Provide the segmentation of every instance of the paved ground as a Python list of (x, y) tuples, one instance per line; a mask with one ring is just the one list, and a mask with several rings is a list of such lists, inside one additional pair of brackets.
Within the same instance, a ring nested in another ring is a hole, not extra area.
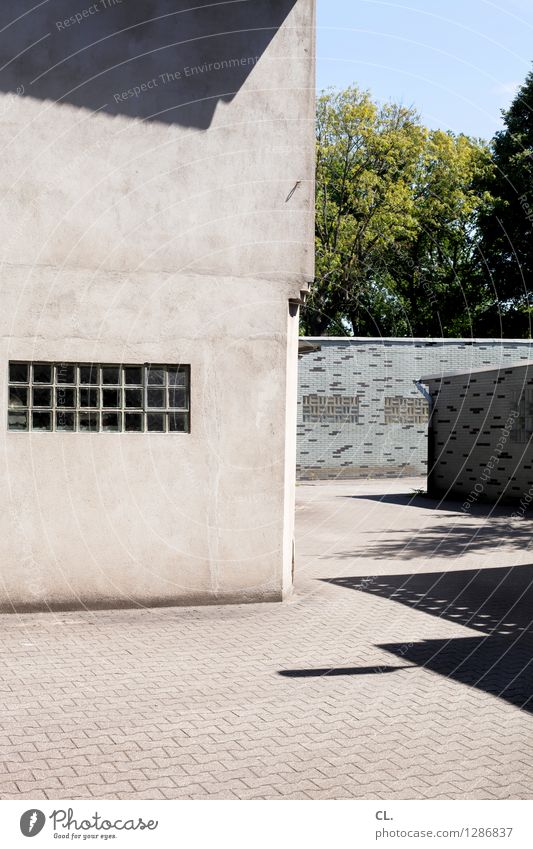
[(509, 523), (509, 512), (475, 508), (469, 517), (454, 504), (443, 507), (411, 493), (420, 481), (315, 483), (298, 487), (298, 560), (296, 601), (281, 605), (12, 616), (0, 618), (3, 671), (0, 688), (1, 798), (203, 798), (530, 798), (533, 778), (533, 740), (530, 697), (533, 693), (531, 637), (533, 557), (528, 551), (530, 521)]

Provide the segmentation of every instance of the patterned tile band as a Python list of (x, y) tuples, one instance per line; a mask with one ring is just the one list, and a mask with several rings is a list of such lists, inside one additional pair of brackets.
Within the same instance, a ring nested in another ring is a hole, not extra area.
[[(525, 340), (361, 339), (342, 339), (323, 338), (310, 340), (321, 350), (299, 356), (298, 459), (297, 472), (300, 479), (387, 476), (425, 474), (427, 467), (427, 427), (428, 405), (414, 385), (415, 380), (426, 374), (510, 364), (533, 358), (533, 342)], [(528, 406), (523, 408), (524, 431), (530, 414)]]

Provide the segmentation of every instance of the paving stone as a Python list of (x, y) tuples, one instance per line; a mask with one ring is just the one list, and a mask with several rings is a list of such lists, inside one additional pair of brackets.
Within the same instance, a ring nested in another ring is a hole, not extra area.
[[(526, 675), (533, 648), (527, 633), (516, 631), (509, 640), (454, 596), (466, 574), (490, 581), (490, 570), (527, 569), (531, 556), (505, 529), (508, 514), (480, 507), (466, 518), (457, 508), (411, 497), (424, 483), (419, 480), (323, 482), (298, 487), (296, 597), (291, 604), (0, 616), (0, 630), (6, 686), (0, 690), (0, 758), (4, 766), (0, 798), (295, 799), (362, 798), (529, 798), (533, 781), (533, 738)], [(518, 612), (498, 590), (489, 605), (494, 621), (517, 623)], [(525, 587), (523, 604), (533, 612), (533, 591)], [(507, 669), (497, 666), (500, 642)], [(472, 652), (482, 641), (490, 650)]]

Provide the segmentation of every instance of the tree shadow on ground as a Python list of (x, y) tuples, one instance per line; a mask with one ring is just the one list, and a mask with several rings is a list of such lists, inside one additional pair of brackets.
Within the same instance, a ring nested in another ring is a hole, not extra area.
[[(356, 549), (331, 553), (328, 559), (370, 558), (379, 560), (406, 559), (435, 556), (456, 558), (464, 555), (492, 549), (495, 554), (500, 547), (522, 550), (526, 550), (533, 541), (532, 526), (528, 519), (510, 519), (509, 514), (496, 514), (487, 506), (484, 511), (480, 508), (476, 515), (460, 514), (456, 521), (450, 520), (428, 524), (419, 528), (408, 537), (405, 529), (391, 528), (383, 528), (375, 532), (376, 540)], [(486, 522), (482, 525), (479, 518), (486, 516)]]

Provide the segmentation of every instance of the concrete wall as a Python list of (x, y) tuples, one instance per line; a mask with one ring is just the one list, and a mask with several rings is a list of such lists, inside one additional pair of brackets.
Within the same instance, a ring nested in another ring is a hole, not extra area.
[(430, 422), (428, 491), (435, 496), (450, 496), (461, 499), (467, 513), (476, 502), (522, 501), (525, 510), (533, 498), (533, 364), (493, 370), (484, 370), (453, 376), (425, 380), (433, 399), (433, 409)]
[[(4, 152), (0, 180), (0, 273), (2, 369), (0, 474), (3, 482), (0, 515), (1, 608), (274, 600), (291, 592), (295, 440), (286, 438), (285, 424), (294, 417), (297, 311), (289, 306), (313, 278), (314, 0), (263, 0), (213, 5), (167, 0), (145, 3), (94, 4), (87, 14), (64, 0), (38, 6), (18, 0), (1, 5), (0, 26), (7, 27), (0, 48), (0, 126)], [(191, 434), (15, 433), (6, 431), (6, 368), (10, 359), (191, 364)]]
[(299, 365), (298, 413), (298, 476), (302, 479), (347, 477), (352, 478), (425, 474), (427, 470), (427, 436), (428, 406), (413, 382), (423, 374), (509, 363), (532, 357), (532, 342), (525, 340), (494, 340), (327, 338), (308, 339), (320, 347), (320, 351), (301, 355)]

